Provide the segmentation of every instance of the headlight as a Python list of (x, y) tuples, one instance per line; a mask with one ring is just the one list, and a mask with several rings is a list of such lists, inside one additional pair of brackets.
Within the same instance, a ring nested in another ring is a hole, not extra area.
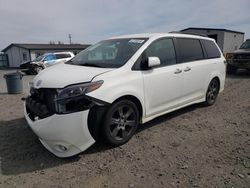
[(93, 82), (80, 84), (69, 86), (59, 91), (58, 95), (57, 100), (62, 100), (71, 98), (80, 96), (93, 91), (99, 88), (103, 83), (102, 79), (101, 81), (97, 81)]
[(233, 57), (234, 55), (230, 53), (227, 53), (226, 55), (226, 59), (233, 59)]

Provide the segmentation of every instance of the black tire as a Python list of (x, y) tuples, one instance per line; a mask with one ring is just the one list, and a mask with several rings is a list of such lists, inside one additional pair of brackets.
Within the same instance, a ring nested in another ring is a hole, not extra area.
[(26, 75), (34, 75), (34, 74), (33, 70), (27, 70)]
[(37, 66), (35, 66), (32, 68), (32, 72), (35, 74), (37, 74), (43, 70), (43, 67), (39, 66), (35, 65)]
[(236, 74), (237, 70), (237, 68), (229, 64), (227, 64), (227, 73), (230, 74)]
[(216, 78), (212, 79), (210, 83), (209, 84), (206, 94), (206, 99), (205, 104), (206, 106), (210, 106), (214, 104), (217, 98), (219, 91), (219, 83), (218, 79), (214, 79)]
[(107, 143), (114, 146), (118, 146), (124, 144), (129, 141), (136, 131), (139, 123), (139, 112), (137, 107), (132, 101), (126, 100), (121, 100), (119, 101), (114, 103), (108, 110), (105, 116), (104, 120), (104, 124), (102, 128), (103, 137)]
[(88, 117), (88, 128), (91, 135), (96, 141), (100, 141), (101, 139), (101, 127), (103, 124), (104, 119), (106, 111), (107, 111), (108, 107), (106, 106), (100, 106), (96, 105), (91, 108), (90, 109)]
[(28, 70), (22, 70), (20, 71), (26, 74), (26, 75), (30, 75), (30, 71)]

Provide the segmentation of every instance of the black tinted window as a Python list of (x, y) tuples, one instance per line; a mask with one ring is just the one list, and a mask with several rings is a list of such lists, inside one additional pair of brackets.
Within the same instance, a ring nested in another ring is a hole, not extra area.
[(199, 40), (195, 39), (191, 39), (177, 38), (178, 45), (180, 56), (181, 63), (182, 62), (187, 62), (197, 60), (203, 59), (204, 57), (200, 42)]
[(208, 58), (219, 58), (221, 55), (218, 49), (213, 41), (207, 40), (203, 40), (203, 42), (207, 55)]
[(172, 39), (162, 39), (157, 41), (156, 41), (150, 45), (146, 51), (147, 58), (148, 57), (157, 57), (160, 59), (161, 63), (161, 65), (167, 65), (176, 64), (176, 58), (175, 51)]
[(56, 54), (55, 57), (56, 55), (56, 59), (70, 58), (71, 57), (70, 54)]
[(73, 57), (69, 54), (65, 54), (66, 58), (70, 58)]

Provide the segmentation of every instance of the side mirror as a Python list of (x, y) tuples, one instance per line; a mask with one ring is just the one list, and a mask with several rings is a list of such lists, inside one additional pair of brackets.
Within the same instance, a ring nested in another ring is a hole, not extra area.
[(148, 68), (150, 68), (155, 67), (160, 65), (160, 59), (157, 57), (148, 57)]

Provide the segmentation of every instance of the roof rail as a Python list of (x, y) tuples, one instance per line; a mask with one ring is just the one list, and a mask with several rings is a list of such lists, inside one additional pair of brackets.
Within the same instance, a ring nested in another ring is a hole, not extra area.
[(209, 37), (205, 34), (202, 34), (193, 32), (183, 31), (172, 31), (168, 33), (182, 34), (196, 35), (205, 37)]

